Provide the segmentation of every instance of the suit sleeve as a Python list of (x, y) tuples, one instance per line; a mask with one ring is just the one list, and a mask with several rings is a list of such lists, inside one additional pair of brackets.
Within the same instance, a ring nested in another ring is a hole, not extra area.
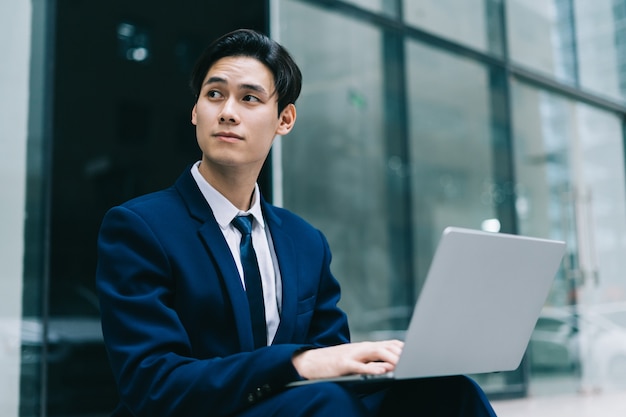
[(109, 211), (103, 220), (98, 241), (98, 263), (96, 279), (101, 308), (103, 335), (123, 407), (137, 417), (216, 416), (233, 414), (282, 389), (286, 383), (300, 378), (291, 361), (294, 352), (311, 345), (318, 346), (347, 342), (347, 327), (344, 316), (337, 310), (338, 288), (327, 267), (323, 265), (321, 273), (329, 275), (320, 279), (320, 290), (314, 315), (320, 315), (329, 326), (318, 328), (312, 326), (308, 336), (311, 343), (273, 345), (250, 352), (240, 352), (222, 357), (197, 358), (185, 327), (171, 303), (175, 290), (169, 256), (152, 229), (138, 214), (124, 207), (118, 207)]

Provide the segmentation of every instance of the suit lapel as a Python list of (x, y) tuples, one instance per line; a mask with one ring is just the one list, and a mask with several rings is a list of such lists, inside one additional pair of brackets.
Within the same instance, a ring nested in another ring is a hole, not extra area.
[(248, 303), (235, 262), (230, 251), (217, 222), (213, 218), (213, 221), (207, 221), (199, 230), (199, 234), (215, 264), (219, 270), (219, 275), (223, 282), (232, 305), (237, 331), (241, 346), (242, 351), (250, 351), (254, 350), (254, 345), (251, 320), (250, 319)]
[(273, 344), (290, 343), (293, 337), (297, 307), (298, 280), (297, 279), (296, 256), (294, 245), (291, 236), (283, 229), (281, 219), (275, 214), (270, 205), (263, 201), (263, 210), (265, 219), (269, 226), (280, 270), (282, 282), (282, 296), (281, 319), (277, 332), (274, 338)]
[(254, 343), (252, 335), (252, 327), (248, 309), (247, 300), (235, 262), (221, 230), (208, 204), (197, 186), (188, 168), (174, 185), (182, 197), (188, 209), (191, 216), (203, 223), (198, 230), (199, 235), (205, 246), (217, 269), (219, 279), (222, 279), (225, 288), (232, 305), (237, 331), (242, 351), (250, 351), (254, 349)]

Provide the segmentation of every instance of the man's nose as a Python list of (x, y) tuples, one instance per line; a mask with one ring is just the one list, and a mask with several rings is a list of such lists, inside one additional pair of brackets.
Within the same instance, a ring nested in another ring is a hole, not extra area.
[(237, 115), (236, 108), (236, 104), (232, 98), (228, 98), (230, 99), (225, 100), (220, 113), (219, 118), (220, 122), (225, 123), (238, 123), (239, 119)]

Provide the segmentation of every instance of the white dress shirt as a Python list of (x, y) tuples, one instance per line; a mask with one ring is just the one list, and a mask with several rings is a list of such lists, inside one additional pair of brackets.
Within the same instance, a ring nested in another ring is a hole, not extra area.
[(282, 286), (280, 272), (270, 232), (263, 218), (260, 202), (260, 193), (257, 184), (253, 193), (251, 208), (246, 212), (241, 211), (206, 181), (199, 171), (200, 160), (191, 167), (191, 173), (204, 197), (211, 208), (229, 247), (238, 269), (242, 285), (245, 290), (245, 284), (240, 256), (240, 248), (241, 234), (231, 223), (234, 218), (239, 215), (251, 215), (254, 220), (252, 224), (252, 241), (257, 257), (262, 282), (268, 338), (270, 345), (273, 340), (280, 322), (280, 307), (282, 303)]

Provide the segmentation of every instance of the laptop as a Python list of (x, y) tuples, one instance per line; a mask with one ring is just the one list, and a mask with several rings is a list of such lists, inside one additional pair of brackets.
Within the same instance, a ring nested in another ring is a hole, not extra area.
[(444, 230), (413, 312), (405, 338), (405, 345), (394, 372), (382, 375), (351, 375), (325, 379), (308, 380), (292, 382), (287, 386), (295, 386), (326, 381), (342, 382), (377, 381), (384, 379), (405, 379), (508, 371), (516, 369), (520, 364), (537, 320), (546, 300), (565, 251), (565, 242), (509, 234), (488, 232), (454, 227), (449, 227)]

